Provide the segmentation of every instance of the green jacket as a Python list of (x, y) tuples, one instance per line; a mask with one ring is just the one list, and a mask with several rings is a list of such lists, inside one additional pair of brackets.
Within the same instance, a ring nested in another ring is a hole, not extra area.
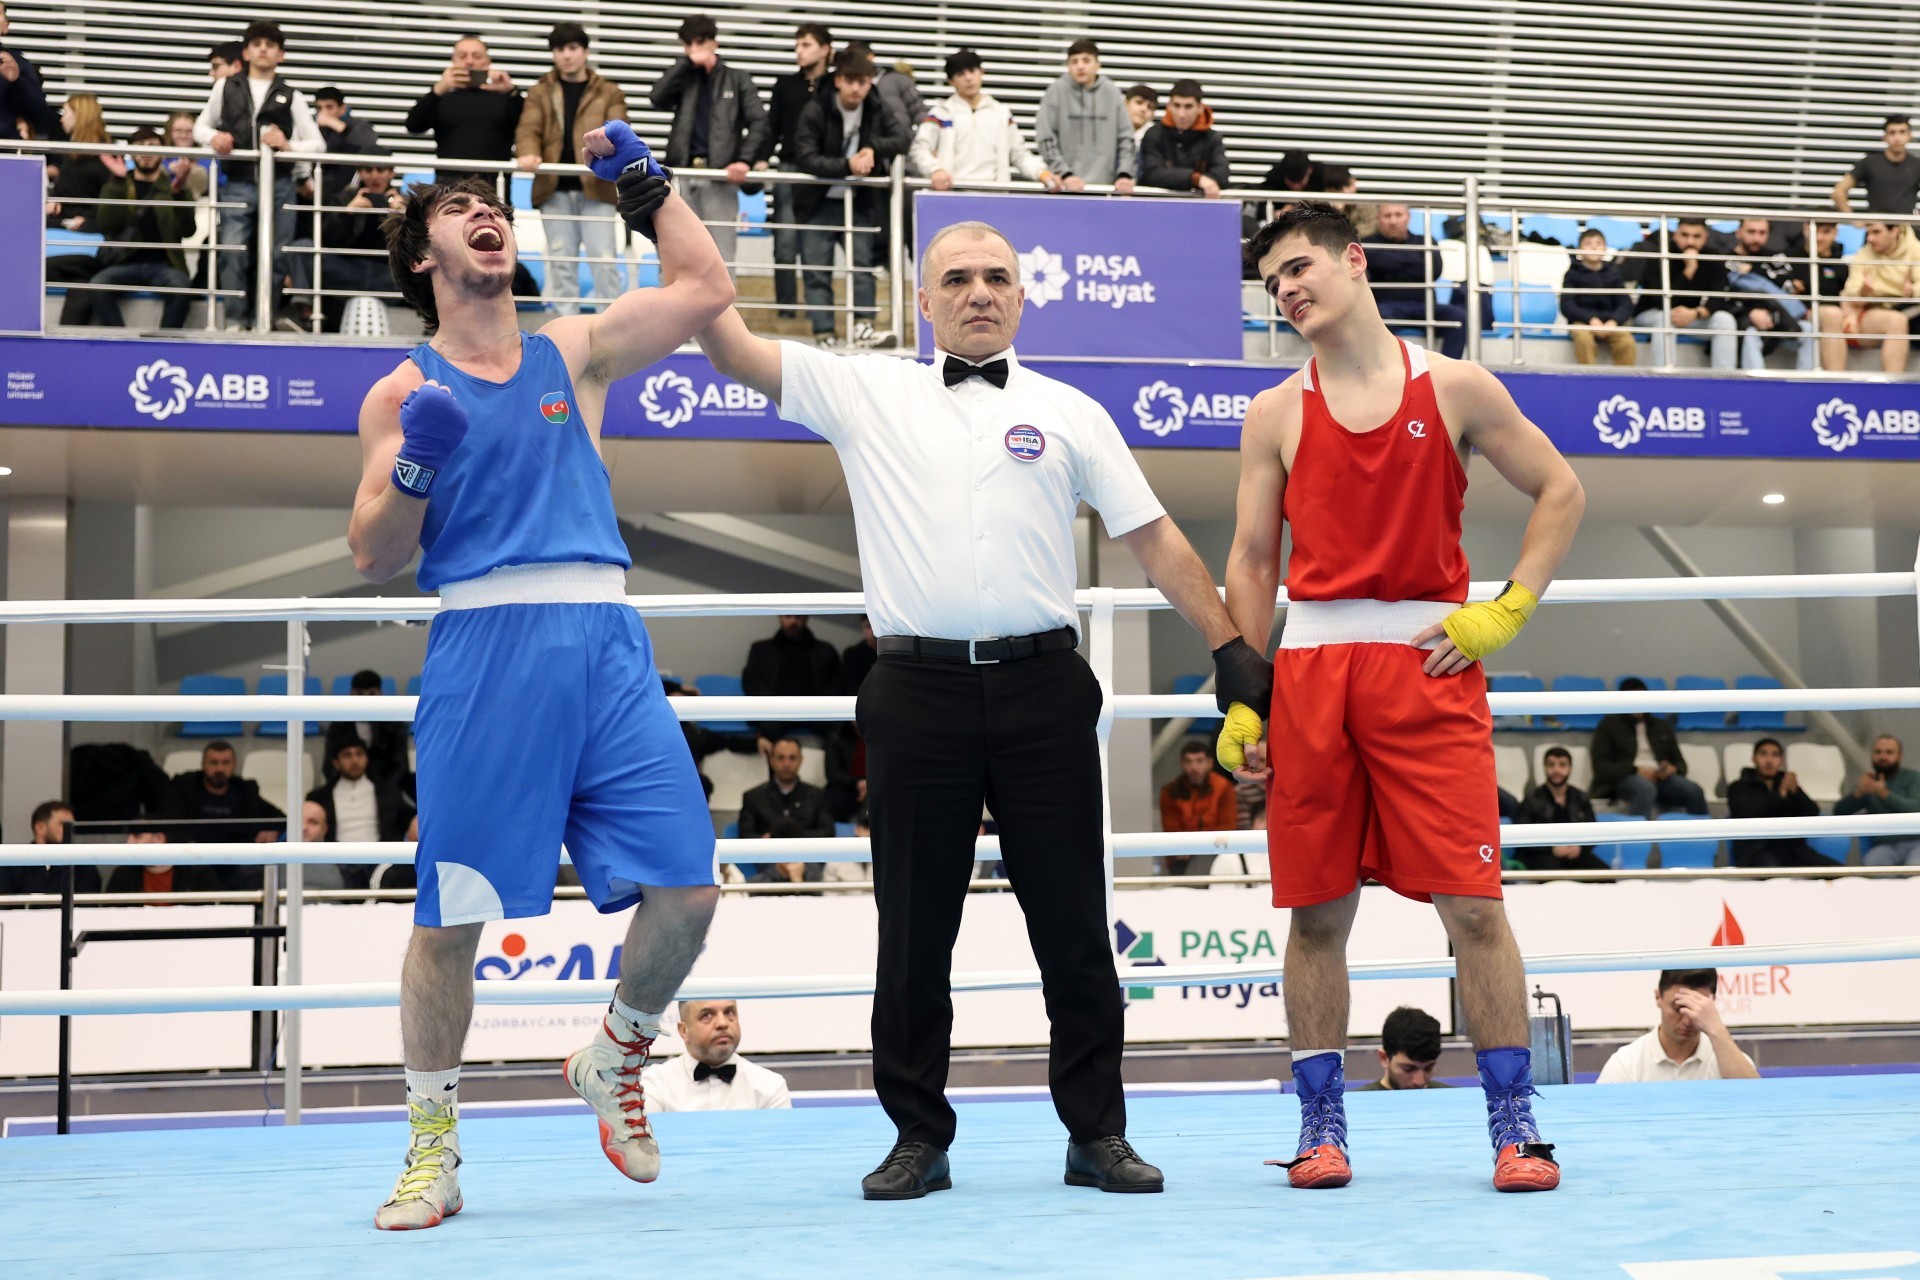
[[(100, 191), (103, 200), (138, 200), (151, 206), (159, 232), (157, 240), (176, 244), (190, 237), (195, 229), (195, 209), (191, 198), (184, 192), (175, 192), (164, 169), (158, 178), (141, 192), (130, 169), (127, 177), (109, 179)], [(102, 204), (99, 208), (99, 227), (107, 240), (131, 239), (138, 224), (139, 208), (133, 205)], [(104, 266), (113, 266), (127, 261), (144, 250), (125, 248), (106, 248), (99, 255)], [(187, 272), (184, 251), (177, 248), (168, 248), (167, 261), (177, 270)]]
[[(1903, 767), (1898, 769), (1888, 783), (1889, 791), (1887, 797), (1850, 795), (1843, 796), (1835, 803), (1833, 811), (1836, 815), (1863, 813), (1879, 814), (1892, 813), (1920, 813), (1920, 770)], [(1873, 845), (1920, 839), (1920, 834), (1872, 836)]]

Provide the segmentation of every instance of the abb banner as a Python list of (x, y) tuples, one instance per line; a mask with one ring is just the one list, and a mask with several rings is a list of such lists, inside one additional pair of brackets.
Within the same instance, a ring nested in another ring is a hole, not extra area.
[[(1740, 1026), (1920, 1021), (1920, 962), (1826, 965), (1741, 965), (1742, 945), (1852, 940), (1909, 935), (1920, 916), (1920, 880), (1782, 881), (1519, 885), (1508, 888), (1508, 908), (1523, 954), (1632, 953), (1722, 945), (1720, 1005), (1729, 1025)], [(866, 894), (727, 899), (693, 974), (698, 982), (872, 973), (875, 909)], [(1113, 937), (1118, 968), (1276, 964), (1285, 952), (1286, 913), (1272, 909), (1263, 888), (1165, 888), (1121, 893)], [(75, 1066), (84, 1073), (243, 1067), (248, 1062), (249, 1016), (240, 1013), (85, 1017), (75, 1023)], [(616, 974), (625, 918), (600, 916), (585, 903), (568, 901), (548, 916), (487, 925), (475, 964), (478, 982), (604, 980)], [(1253, 980), (1200, 986), (1128, 989), (1128, 1037), (1133, 1042), (1235, 1040), (1283, 1036), (1286, 1026), (1278, 982)], [(412, 921), (409, 905), (319, 905), (306, 911), (306, 982), (394, 982)], [(80, 989), (238, 985), (249, 980), (249, 943), (118, 943), (85, 950), (75, 966)], [(870, 1046), (870, 1001), (855, 996), (751, 1000), (742, 1011), (748, 1052), (862, 1050)], [(468, 1042), (469, 1060), (557, 1060), (582, 1043), (600, 1016), (594, 1003), (547, 1006), (478, 1006)], [(1560, 996), (1578, 1031), (1644, 1029), (1654, 1022), (1652, 969), (1528, 978)], [(1445, 956), (1446, 939), (1431, 908), (1369, 888), (1351, 942), (1355, 964)], [(397, 1013), (378, 1009), (311, 1011), (304, 1018), (304, 1060), (314, 1066), (393, 1064), (399, 1056)], [(1033, 969), (1025, 922), (1011, 894), (971, 895), (953, 965), (957, 973)], [(1048, 1027), (1038, 992), (964, 994), (955, 998), (957, 1046), (983, 1047), (1044, 1044)], [(0, 976), (7, 990), (56, 986), (57, 916), (37, 910), (0, 916)], [(1451, 1023), (1447, 981), (1355, 982), (1351, 1031), (1376, 1036), (1385, 1013), (1400, 1003), (1416, 1004)], [(55, 1069), (56, 1021), (45, 1017), (0, 1018), (0, 1075), (46, 1075)], [(244, 907), (83, 910), (79, 926), (246, 924)]]

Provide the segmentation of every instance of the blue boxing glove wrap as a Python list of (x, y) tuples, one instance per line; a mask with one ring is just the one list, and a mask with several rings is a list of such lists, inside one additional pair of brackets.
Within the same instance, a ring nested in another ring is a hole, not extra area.
[(409, 496), (423, 499), (428, 497), (434, 479), (466, 436), (469, 426), (468, 412), (448, 388), (429, 382), (417, 388), (402, 402), (399, 415), (403, 436), (402, 448), (396, 460), (392, 476), (395, 487)]
[(637, 168), (650, 176), (670, 178), (669, 172), (658, 163), (645, 143), (636, 135), (625, 120), (608, 120), (603, 131), (616, 148), (612, 156), (594, 157), (588, 161), (588, 166), (595, 175), (609, 182), (617, 182), (621, 175), (630, 169)]

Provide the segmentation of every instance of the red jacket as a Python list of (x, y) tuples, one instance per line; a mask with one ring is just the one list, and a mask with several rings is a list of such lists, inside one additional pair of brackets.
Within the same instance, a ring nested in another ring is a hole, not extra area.
[(1159, 797), (1162, 829), (1169, 832), (1232, 831), (1237, 827), (1236, 797), (1233, 784), (1219, 773), (1210, 773), (1202, 790), (1191, 789), (1183, 776), (1163, 786)]

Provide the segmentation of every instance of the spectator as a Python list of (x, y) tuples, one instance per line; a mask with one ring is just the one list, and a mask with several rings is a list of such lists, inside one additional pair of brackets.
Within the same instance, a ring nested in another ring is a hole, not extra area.
[[(296, 332), (313, 329), (312, 297), (317, 262), (320, 274), (318, 286), (322, 291), (352, 291), (367, 295), (394, 291), (395, 287), (386, 256), (387, 244), (381, 223), (388, 212), (405, 208), (404, 194), (394, 185), (394, 168), (383, 165), (364, 165), (355, 170), (350, 184), (327, 201), (328, 211), (321, 216), (324, 253), (316, 258), (311, 241), (303, 236), (287, 245), (292, 294), (278, 325)], [(339, 332), (349, 298), (345, 292), (319, 298), (324, 332)], [(371, 725), (375, 737), (398, 735), (402, 738), (400, 758), (403, 765), (405, 726), (389, 722)], [(384, 777), (391, 763), (390, 744), (381, 768)], [(381, 692), (377, 678), (372, 693)], [(362, 256), (376, 250), (380, 256)]]
[(1826, 370), (1836, 372), (1845, 370), (1848, 345), (1878, 341), (1883, 372), (1894, 374), (1904, 373), (1909, 347), (1909, 319), (1920, 314), (1920, 242), (1909, 225), (1870, 221), (1865, 226), (1866, 244), (1853, 256), (1839, 305), (1823, 304), (1819, 314), (1821, 362)]
[[(1834, 811), (1836, 815), (1903, 813), (1920, 813), (1920, 772), (1903, 766), (1903, 746), (1900, 739), (1890, 734), (1884, 734), (1874, 739), (1871, 748), (1871, 768), (1861, 776), (1854, 791), (1835, 802)], [(1873, 836), (1862, 862), (1868, 866), (1920, 866), (1920, 834)]]
[[(803, 225), (800, 246), (809, 323), (816, 341), (830, 342), (835, 328), (834, 295), (830, 272), (836, 249), (852, 248), (850, 296), (854, 309), (848, 335), (851, 346), (878, 346), (882, 341), (871, 323), (876, 311), (876, 279), (872, 270), (882, 259), (881, 233), (872, 231), (844, 232), (847, 225), (885, 226), (887, 191), (878, 187), (823, 186), (810, 184), (794, 191), (795, 215)], [(817, 177), (880, 176), (908, 144), (908, 129), (872, 91), (874, 66), (867, 54), (844, 49), (837, 57), (832, 91), (807, 103), (801, 114), (797, 143), (799, 168)]]
[[(160, 134), (144, 126), (132, 134), (133, 159), (132, 170), (120, 156), (104, 157), (112, 174), (100, 193), (107, 200), (136, 202), (128, 204), (105, 204), (100, 207), (101, 231), (109, 241), (129, 241), (141, 244), (176, 246), (194, 233), (194, 212), (187, 175), (201, 173), (188, 161), (166, 173), (161, 155), (151, 149), (161, 143)], [(100, 251), (99, 260), (104, 266), (91, 280), (94, 285), (186, 290), (191, 284), (183, 251), (176, 247), (109, 246)], [(119, 293), (105, 288), (86, 290), (94, 324), (123, 327)], [(193, 297), (186, 292), (162, 294), (162, 328), (184, 328)]]
[(1063, 189), (1060, 178), (1048, 170), (1043, 160), (1028, 149), (1020, 128), (1008, 108), (983, 91), (984, 65), (978, 52), (966, 47), (947, 57), (943, 71), (954, 94), (929, 108), (912, 140), (909, 165), (914, 174), (929, 178), (934, 191), (943, 191), (972, 182), (1007, 182), (1015, 175), (1043, 183), (1050, 191)]
[[(92, 202), (101, 196), (105, 184), (114, 174), (107, 161), (119, 162), (121, 157), (75, 152), (57, 158), (57, 170), (50, 193), (54, 202), (48, 213), (47, 225), (77, 232), (99, 232), (99, 208)], [(91, 93), (72, 94), (59, 108), (58, 121), (61, 140), (85, 144), (107, 144), (113, 140), (105, 127), (99, 99)]]
[[(1349, 166), (1329, 163), (1321, 172), (1322, 184), (1327, 195), (1355, 195), (1360, 189), (1358, 178)], [(1350, 202), (1337, 205), (1352, 224), (1358, 237), (1363, 240), (1375, 234), (1378, 224), (1378, 206), (1372, 203)]]
[(1803, 246), (1794, 239), (1776, 247), (1771, 222), (1761, 217), (1741, 220), (1735, 234), (1734, 258), (1727, 263), (1730, 288), (1737, 294), (1754, 295), (1736, 299), (1733, 311), (1743, 331), (1740, 368), (1752, 371), (1766, 368), (1765, 357), (1781, 340), (1792, 340), (1796, 346), (1798, 367), (1802, 372), (1814, 369), (1815, 345), (1807, 338), (1794, 336), (1802, 331), (1807, 315), (1807, 305), (1794, 296), (1793, 283), (1801, 273), (1799, 266), (1788, 261), (1789, 256), (1803, 256)]
[(843, 724), (827, 737), (825, 748), (825, 767), (827, 783), (824, 789), (830, 813), (836, 823), (850, 821), (856, 812), (865, 806), (867, 799), (866, 753), (864, 741), (853, 724)]
[[(175, 180), (183, 191), (195, 202), (205, 201), (208, 197), (210, 182), (208, 172), (208, 161), (181, 156), (165, 161), (165, 167), (171, 180)], [(164, 133), (165, 145), (172, 148), (186, 149), (196, 147), (193, 135), (193, 127), (196, 116), (193, 111), (171, 112), (166, 119)]]
[(1403, 204), (1378, 205), (1378, 228), (1373, 236), (1361, 241), (1366, 251), (1367, 275), (1381, 316), (1391, 324), (1426, 323), (1430, 307), (1442, 353), (1453, 359), (1463, 358), (1467, 342), (1466, 309), (1457, 302), (1440, 302), (1437, 283), (1442, 273), (1438, 248), (1413, 239), (1410, 232), (1410, 208)]
[[(1714, 369), (1731, 370), (1736, 367), (1737, 327), (1729, 294), (1729, 278), (1725, 263), (1706, 257), (1708, 229), (1704, 220), (1696, 216), (1684, 216), (1677, 220), (1671, 242), (1680, 255), (1665, 262), (1664, 276), (1660, 260), (1648, 260), (1641, 275), (1640, 311), (1635, 315), (1635, 326), (1651, 330), (1655, 365), (1671, 365), (1677, 334), (1660, 330), (1663, 325), (1681, 331), (1704, 328), (1709, 332), (1710, 363)], [(1660, 291), (1663, 281), (1671, 293), (1663, 307)]]
[(244, 44), (240, 41), (223, 41), (212, 44), (208, 56), (210, 81), (216, 82), (245, 72), (247, 66), (244, 55)]
[[(530, 89), (517, 129), (516, 148), (519, 168), (532, 173), (543, 163), (582, 164), (583, 135), (613, 119), (627, 119), (626, 97), (620, 87), (588, 66), (589, 37), (580, 23), (568, 21), (555, 24), (548, 36), (553, 68)], [(578, 262), (583, 250), (591, 261), (592, 291), (589, 295), (609, 302), (621, 292), (614, 206), (615, 185), (596, 176), (547, 173), (534, 177), (531, 202), (541, 211), (548, 244), (545, 291), (558, 315), (578, 314)]]
[(1854, 212), (1849, 194), (1857, 184), (1867, 190), (1866, 211), (1902, 215), (1913, 214), (1920, 191), (1920, 158), (1909, 151), (1911, 125), (1908, 115), (1896, 114), (1885, 117), (1883, 124), (1884, 150), (1866, 153), (1834, 186), (1831, 194), (1834, 207), (1844, 214)]
[[(1699, 814), (1708, 813), (1705, 795), (1699, 784), (1686, 777), (1686, 766), (1671, 725), (1662, 717), (1640, 713), (1615, 713), (1603, 717), (1592, 738), (1593, 796), (1612, 799), (1636, 817), (1651, 818), (1656, 806)], [(1646, 691), (1645, 682), (1635, 676), (1621, 680), (1620, 691)]]
[[(339, 88), (330, 85), (317, 90), (313, 97), (314, 119), (325, 151), (330, 155), (348, 154), (379, 155), (385, 151), (371, 123), (353, 116)], [(319, 165), (321, 203), (331, 205), (339, 203), (336, 197), (353, 182), (353, 168), (344, 164)]]
[(1819, 299), (1839, 299), (1842, 295), (1849, 268), (1837, 240), (1838, 222), (1820, 221), (1814, 226), (1815, 244), (1811, 262), (1797, 264), (1798, 274), (1791, 284), (1798, 296), (1815, 296)]
[[(57, 799), (36, 805), (30, 817), (31, 843), (35, 845), (71, 845), (71, 829), (75, 815), (69, 805)], [(60, 892), (63, 869), (50, 866), (0, 865), (0, 895)], [(75, 893), (96, 893), (101, 891), (102, 883), (99, 869), (92, 866), (75, 867)]]
[[(332, 779), (307, 793), (306, 801), (320, 806), (325, 813), (326, 825), (335, 840), (347, 843), (372, 842), (396, 842), (405, 840), (413, 817), (412, 807), (396, 786), (389, 782), (377, 782), (368, 775), (369, 752), (365, 743), (355, 738), (342, 741), (329, 760)], [(363, 864), (342, 867), (351, 887), (365, 888), (372, 868)]]
[(1632, 322), (1633, 304), (1619, 266), (1608, 259), (1605, 233), (1590, 227), (1579, 235), (1578, 250), (1563, 280), (1559, 309), (1569, 322), (1576, 363), (1587, 365), (1597, 364), (1597, 344), (1604, 339), (1613, 365), (1632, 366), (1637, 360), (1634, 334), (1621, 327)]
[(1067, 72), (1054, 81), (1041, 98), (1035, 125), (1036, 145), (1045, 166), (1059, 177), (1066, 192), (1083, 191), (1088, 184), (1112, 185), (1118, 194), (1132, 193), (1136, 149), (1124, 99), (1117, 86), (1101, 74), (1099, 49), (1092, 39), (1082, 38), (1068, 47)]
[[(312, 154), (325, 149), (305, 96), (277, 73), (286, 56), (284, 35), (277, 23), (257, 21), (247, 25), (242, 41), (248, 73), (216, 80), (194, 128), (194, 140), (224, 158), (236, 150), (261, 149)], [(243, 311), (250, 320), (257, 306), (272, 304), (253, 297), (256, 220), (260, 196), (257, 164), (222, 160), (223, 200), (240, 206), (223, 210), (218, 223), (220, 288), (234, 295), (247, 294)], [(296, 216), (291, 206), (296, 184), (295, 167), (275, 160), (274, 168), (274, 245), (283, 246), (294, 238)], [(275, 280), (285, 274), (282, 266), (273, 272)], [(226, 305), (234, 308), (237, 298), (229, 296)]]
[[(1753, 745), (1753, 766), (1743, 769), (1740, 777), (1727, 785), (1729, 817), (1737, 819), (1803, 817), (1819, 815), (1819, 806), (1802, 789), (1795, 774), (1785, 770), (1784, 748), (1777, 739), (1761, 738)], [(1829, 867), (1839, 865), (1835, 860), (1813, 850), (1803, 837), (1775, 837), (1737, 841), (1731, 845), (1731, 864), (1744, 868)]]
[[(1284, 151), (1279, 161), (1274, 164), (1263, 177), (1259, 185), (1263, 189), (1298, 193), (1321, 192), (1324, 188), (1321, 167), (1314, 162), (1305, 150), (1291, 149)], [(1276, 213), (1290, 206), (1291, 202), (1279, 202)]]
[(492, 65), (489, 47), (478, 34), (461, 35), (453, 46), (449, 65), (410, 108), (403, 125), (411, 135), (433, 134), (436, 158), (443, 163), (436, 167), (435, 180), (441, 184), (474, 177), (496, 184), (502, 179), (498, 172), (476, 172), (447, 167), (445, 161), (474, 160), (505, 162), (513, 159), (516, 133), (526, 101), (509, 73)]
[(302, 808), (302, 841), (308, 843), (336, 842), (332, 815), (326, 806), (313, 799), (305, 799)]
[[(223, 882), (225, 871), (248, 870), (254, 873), (253, 889), (259, 887), (259, 868), (231, 869), (200, 865), (178, 867), (168, 864), (114, 866), (105, 880), (104, 892), (122, 894), (153, 894), (215, 892), (236, 886)], [(166, 845), (168, 841), (164, 831), (148, 831), (131, 833), (126, 840), (129, 845)]]
[(1146, 84), (1136, 84), (1126, 90), (1124, 99), (1137, 157), (1139, 147), (1146, 134), (1152, 128), (1159, 105), (1157, 92)]
[[(373, 868), (364, 864), (343, 866), (335, 864), (306, 863), (303, 874), (304, 890), (340, 890), (348, 887), (365, 888)], [(302, 803), (302, 841), (308, 843), (327, 843), (336, 841), (331, 816), (325, 806), (311, 798)]]
[(1203, 101), (1200, 83), (1192, 79), (1181, 79), (1170, 88), (1165, 115), (1147, 133), (1139, 145), (1136, 178), (1141, 184), (1178, 191), (1196, 191), (1207, 198), (1215, 198), (1231, 180), (1223, 137), (1212, 127), (1214, 113)]
[(868, 615), (862, 613), (859, 623), (862, 639), (844, 650), (841, 657), (841, 692), (850, 695), (857, 695), (865, 679), (877, 662), (877, 639)]
[[(698, 721), (683, 720), (680, 727), (696, 765), (705, 795), (710, 799), (715, 786), (702, 767), (706, 758), (722, 749), (742, 754), (754, 754), (759, 751), (759, 737), (752, 732), (736, 733), (719, 732)], [(700, 690), (663, 674), (663, 690), (668, 698), (700, 696)]]
[[(742, 692), (750, 697), (831, 695), (837, 691), (840, 674), (840, 658), (831, 644), (817, 638), (808, 626), (808, 615), (781, 615), (778, 619), (779, 629), (772, 637), (752, 644), (742, 674)], [(762, 737), (769, 740), (789, 728), (778, 723), (767, 723), (756, 726)]]
[(1390, 1012), (1383, 1025), (1381, 1046), (1378, 1053), (1382, 1074), (1379, 1080), (1358, 1087), (1353, 1091), (1389, 1091), (1451, 1087), (1433, 1078), (1442, 1049), (1441, 1027), (1437, 1019), (1423, 1010), (1409, 1006), (1401, 1006)]
[(1661, 1017), (1655, 1029), (1615, 1051), (1598, 1075), (1598, 1084), (1758, 1078), (1759, 1074), (1751, 1059), (1738, 1048), (1721, 1018), (1715, 1002), (1718, 980), (1717, 970), (1662, 971), (1657, 983), (1656, 1002)]
[[(1180, 753), (1180, 774), (1159, 789), (1159, 807), (1162, 832), (1210, 832), (1238, 830), (1235, 790), (1232, 780), (1216, 770), (1210, 745), (1198, 739), (1183, 742)], [(1160, 860), (1159, 875), (1205, 875), (1214, 860), (1211, 854), (1194, 855), (1169, 855)]]
[[(790, 172), (799, 170), (797, 140), (801, 113), (808, 102), (831, 89), (829, 70), (833, 54), (831, 30), (822, 23), (804, 22), (796, 29), (794, 39), (795, 71), (777, 77), (771, 91), (767, 121), (779, 168)], [(773, 249), (775, 298), (782, 318), (795, 318), (800, 297), (799, 258), (800, 235), (794, 205), (795, 183), (777, 183), (772, 186)]]
[[(1556, 744), (1544, 751), (1542, 761), (1546, 780), (1526, 797), (1513, 816), (1514, 824), (1589, 823), (1596, 821), (1591, 801), (1586, 793), (1570, 784), (1572, 761), (1570, 751)], [(1528, 871), (1607, 870), (1607, 864), (1588, 848), (1574, 845), (1510, 849), (1506, 857)]]
[(847, 52), (864, 54), (875, 63), (873, 94), (885, 103), (894, 119), (905, 126), (910, 146), (914, 131), (927, 114), (927, 104), (916, 86), (910, 64), (900, 60), (890, 65), (882, 64), (868, 40), (852, 38), (844, 46)]
[[(869, 882), (871, 863), (861, 861), (838, 861), (825, 864), (821, 878), (823, 882), (857, 884)], [(870, 814), (863, 804), (852, 818), (853, 836), (864, 839), (871, 839), (871, 827)]]
[(643, 1081), (648, 1112), (705, 1111), (791, 1108), (788, 1088), (783, 1076), (738, 1055), (740, 1020), (735, 1000), (681, 1000), (678, 1006), (678, 1033), (685, 1045), (683, 1054), (645, 1070)]
[[(355, 739), (365, 745), (368, 755), (367, 776), (376, 783), (402, 784), (408, 771), (408, 726), (401, 721), (347, 721), (330, 723), (325, 737), (323, 778), (330, 783), (336, 775), (332, 762), (342, 746)], [(349, 696), (362, 697), (381, 696), (385, 691), (385, 678), (375, 670), (363, 669), (353, 673), (349, 683)], [(366, 213), (356, 213), (354, 222), (377, 225), (381, 219)], [(326, 243), (334, 244), (333, 236), (329, 232)], [(370, 206), (380, 203), (370, 199)]]
[(682, 180), (675, 186), (707, 226), (731, 271), (736, 265), (740, 189), (752, 168), (764, 166), (773, 149), (767, 117), (751, 75), (726, 63), (719, 57), (716, 22), (704, 13), (685, 17), (677, 32), (683, 51), (651, 91), (652, 107), (673, 113), (665, 150), (667, 167), (684, 174), (687, 169), (725, 170), (726, 182)]
[(1521, 806), (1519, 798), (1505, 791), (1503, 787), (1496, 785), (1496, 794), (1499, 817), (1509, 822), (1514, 820)]
[[(799, 779), (803, 758), (801, 745), (794, 738), (783, 736), (774, 741), (769, 755), (770, 780), (744, 792), (739, 815), (739, 837), (743, 839), (780, 839), (833, 836), (834, 827), (823, 790)], [(818, 879), (817, 863), (806, 878)]]
[[(261, 797), (257, 782), (235, 776), (236, 756), (232, 745), (217, 739), (204, 746), (200, 770), (184, 773), (173, 778), (167, 816), (195, 823), (179, 829), (178, 838), (194, 842), (246, 843), (272, 843), (280, 839), (285, 813)], [(237, 890), (259, 889), (262, 875), (258, 866), (187, 867), (186, 872), (205, 872), (224, 887)], [(228, 825), (196, 825), (224, 821)]]
[[(56, 117), (46, 97), (39, 71), (25, 55), (10, 47), (0, 47), (0, 138), (28, 137), (29, 133), (44, 138), (54, 135), (57, 127)], [(0, 40), (5, 37), (9, 28), (5, 2), (0, 4)]]

